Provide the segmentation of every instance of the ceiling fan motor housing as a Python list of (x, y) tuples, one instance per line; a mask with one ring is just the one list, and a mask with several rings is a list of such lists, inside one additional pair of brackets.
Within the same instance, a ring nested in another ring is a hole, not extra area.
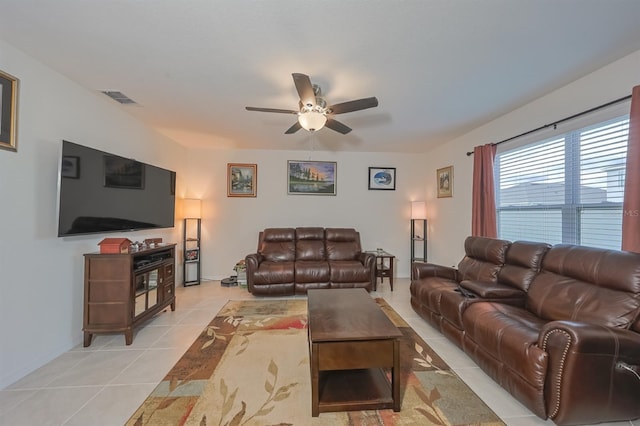
[(378, 106), (378, 100), (374, 97), (360, 99), (334, 104), (328, 107), (325, 101), (321, 95), (321, 89), (319, 85), (311, 83), (308, 75), (297, 73), (293, 73), (294, 84), (299, 95), (299, 111), (273, 108), (268, 108), (246, 107), (248, 111), (257, 111), (278, 113), (295, 114), (298, 116), (298, 121), (287, 130), (284, 134), (292, 134), (302, 128), (308, 131), (314, 132), (319, 130), (326, 126), (331, 129), (342, 134), (348, 134), (352, 129), (337, 120), (332, 115), (351, 112)]
[(319, 97), (316, 97), (315, 100), (316, 101), (315, 105), (303, 105), (300, 110), (300, 113), (313, 112), (326, 113), (326, 102), (323, 98)]

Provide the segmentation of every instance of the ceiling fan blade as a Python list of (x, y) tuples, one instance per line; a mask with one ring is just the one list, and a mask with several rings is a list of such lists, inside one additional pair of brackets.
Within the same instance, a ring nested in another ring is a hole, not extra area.
[(346, 134), (350, 132), (351, 132), (352, 129), (340, 122), (332, 118), (328, 117), (325, 126), (329, 128), (342, 134)]
[(292, 134), (296, 132), (302, 128), (299, 122), (297, 121), (296, 120), (295, 124), (290, 127), (285, 133), (286, 134)]
[(316, 102), (315, 94), (309, 76), (299, 73), (292, 73), (294, 83), (301, 101), (304, 106), (311, 107), (315, 106)]
[(376, 97), (368, 97), (370, 98), (365, 98), (336, 104), (328, 107), (327, 109), (327, 113), (334, 114), (340, 114), (355, 111), (361, 110), (378, 106), (378, 101)]
[(251, 107), (247, 106), (245, 110), (251, 111), (268, 112), (277, 113), (298, 114), (298, 111), (281, 109), (269, 108)]

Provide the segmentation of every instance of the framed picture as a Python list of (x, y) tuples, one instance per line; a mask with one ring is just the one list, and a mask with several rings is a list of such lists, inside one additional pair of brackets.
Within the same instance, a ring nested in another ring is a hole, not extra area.
[(227, 172), (227, 197), (257, 197), (257, 164), (244, 164), (228, 163)]
[(336, 182), (337, 162), (313, 161), (298, 161), (288, 160), (287, 179), (288, 194), (328, 195), (336, 195)]
[(388, 167), (369, 167), (368, 190), (396, 190), (396, 169)]
[(144, 189), (144, 164), (133, 160), (111, 155), (104, 155), (104, 172), (105, 178), (104, 187), (131, 189)]
[(448, 166), (437, 170), (437, 197), (440, 198), (448, 197), (452, 197), (453, 193), (453, 166)]
[(77, 156), (62, 156), (61, 173), (62, 178), (72, 178), (76, 179), (79, 178), (79, 166), (80, 158)]
[(0, 71), (0, 148), (16, 151), (17, 111), (18, 81), (15, 77)]

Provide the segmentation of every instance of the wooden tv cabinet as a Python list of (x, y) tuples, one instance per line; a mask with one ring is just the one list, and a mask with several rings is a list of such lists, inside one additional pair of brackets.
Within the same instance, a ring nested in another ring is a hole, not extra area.
[(175, 244), (165, 244), (152, 248), (135, 250), (125, 254), (88, 253), (84, 255), (85, 260), (84, 281), (84, 318), (83, 323), (84, 347), (90, 346), (93, 334), (123, 332), (126, 344), (130, 345), (133, 340), (133, 328), (169, 306), (175, 311)]

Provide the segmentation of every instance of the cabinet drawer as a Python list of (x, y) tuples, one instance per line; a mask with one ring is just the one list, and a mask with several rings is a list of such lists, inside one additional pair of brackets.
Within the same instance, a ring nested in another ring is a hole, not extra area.
[(164, 286), (164, 291), (163, 296), (164, 296), (163, 300), (167, 300), (167, 298), (169, 298), (173, 296), (174, 292), (173, 288), (173, 284), (168, 284)]
[(174, 277), (174, 265), (175, 264), (171, 263), (169, 264), (164, 265), (164, 276), (165, 280), (167, 280)]

